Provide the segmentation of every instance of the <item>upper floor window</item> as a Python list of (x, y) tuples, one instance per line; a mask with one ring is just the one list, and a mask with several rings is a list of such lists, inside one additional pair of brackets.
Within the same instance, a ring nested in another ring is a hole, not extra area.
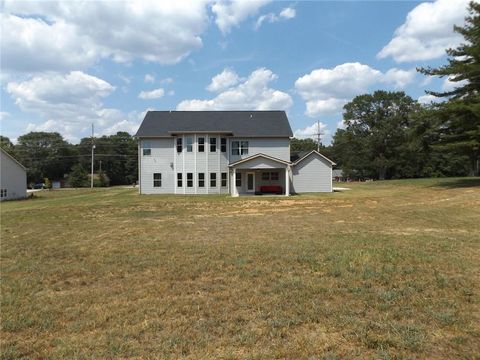
[(180, 137), (178, 137), (176, 141), (176, 143), (177, 153), (181, 153), (183, 148), (182, 142), (182, 138)]
[(221, 173), (221, 185), (222, 187), (226, 187), (227, 185), (227, 173), (223, 172), (225, 173)]
[(205, 146), (205, 138), (203, 137), (199, 137), (198, 140), (198, 152), (204, 152)]
[(146, 141), (144, 142), (143, 143), (143, 147), (142, 152), (143, 156), (150, 156), (151, 154), (151, 145), (150, 141)]
[(187, 187), (193, 187), (193, 173), (187, 173)]
[(247, 155), (248, 153), (248, 149), (249, 145), (248, 141), (241, 141), (240, 144), (240, 151), (241, 155)]
[(217, 138), (215, 137), (211, 137), (210, 140), (210, 152), (216, 152), (217, 144)]
[(192, 152), (193, 150), (193, 138), (191, 137), (187, 137), (186, 140), (186, 146), (187, 152)]
[(153, 186), (156, 187), (161, 187), (162, 181), (162, 174), (160, 173), (154, 173), (153, 176)]
[(232, 155), (244, 155), (248, 154), (248, 145), (249, 147), (248, 141), (232, 141)]
[(226, 152), (226, 148), (227, 140), (226, 138), (222, 138), (219, 140), (221, 140), (220, 144), (221, 150), (221, 152)]

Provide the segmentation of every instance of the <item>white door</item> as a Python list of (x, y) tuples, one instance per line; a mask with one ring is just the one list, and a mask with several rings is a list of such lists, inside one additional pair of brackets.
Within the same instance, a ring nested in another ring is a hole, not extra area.
[(255, 174), (256, 173), (251, 172), (247, 173), (247, 192), (251, 192), (250, 193), (255, 191)]

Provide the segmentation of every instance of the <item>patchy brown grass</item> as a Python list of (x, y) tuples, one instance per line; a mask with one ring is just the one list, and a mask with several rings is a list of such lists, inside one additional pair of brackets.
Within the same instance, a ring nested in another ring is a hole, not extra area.
[(178, 197), (170, 196), (138, 196), (133, 189), (109, 189), (43, 192), (34, 200), (1, 203), (1, 359), (32, 358), (125, 358), (244, 359), (431, 358), (478, 358), (480, 351), (480, 187), (475, 179), (444, 179), (349, 184), (350, 192), (285, 198), (267, 197), (230, 198), (219, 196)]

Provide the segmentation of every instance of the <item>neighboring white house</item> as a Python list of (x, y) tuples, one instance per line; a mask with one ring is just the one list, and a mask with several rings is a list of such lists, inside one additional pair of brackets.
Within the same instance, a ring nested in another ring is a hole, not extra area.
[(0, 201), (6, 200), (17, 199), (26, 197), (27, 181), (26, 168), (22, 165), (14, 158), (1, 148), (0, 149)]
[(291, 161), (290, 146), (290, 139), (293, 135), (288, 119), (284, 111), (148, 111), (136, 135), (139, 140), (139, 193), (144, 194), (230, 194), (234, 196), (245, 194), (282, 193), (286, 195), (304, 192), (332, 192), (332, 161), (315, 151), (306, 154), (294, 162)]

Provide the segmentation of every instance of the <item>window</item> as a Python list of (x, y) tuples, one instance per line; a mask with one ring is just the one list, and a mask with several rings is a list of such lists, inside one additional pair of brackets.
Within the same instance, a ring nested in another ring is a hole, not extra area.
[(248, 141), (232, 141), (232, 155), (247, 155), (248, 153), (248, 145), (249, 147)]
[(143, 148), (142, 150), (143, 156), (150, 156), (151, 154), (151, 145), (150, 141), (146, 141), (144, 142), (143, 143)]
[(236, 185), (237, 187), (241, 187), (242, 185), (242, 173), (238, 173), (237, 171), (236, 176)]
[(192, 152), (193, 150), (193, 138), (191, 137), (187, 137), (186, 140), (186, 146), (187, 152)]
[(270, 180), (270, 173), (268, 172), (263, 172), (262, 175), (262, 180), (266, 181)]
[(187, 187), (193, 187), (193, 173), (187, 173)]
[(221, 185), (222, 187), (226, 187), (227, 185), (227, 173), (221, 173)]
[(241, 141), (240, 146), (240, 151), (241, 155), (245, 155), (248, 154), (248, 145), (249, 147), (248, 141)]
[(203, 137), (199, 137), (198, 140), (198, 152), (204, 152), (205, 144), (204, 146), (205, 142), (205, 138)]
[(162, 181), (162, 174), (160, 173), (154, 173), (153, 176), (153, 186), (156, 187), (161, 187)]
[(231, 146), (232, 144), (232, 155), (240, 155), (240, 142), (238, 141), (232, 141)]
[(210, 173), (210, 187), (216, 187), (216, 173)]
[(273, 181), (278, 181), (279, 179), (279, 173), (277, 172), (271, 172), (270, 175), (270, 179)]
[(199, 187), (203, 188), (205, 185), (205, 174), (203, 173), (198, 173), (198, 187)]
[(213, 137), (211, 137), (210, 140), (210, 152), (216, 152), (217, 142), (217, 138)]
[(8, 197), (7, 196), (7, 189), (1, 189), (0, 192), (0, 198)]
[(178, 137), (176, 143), (177, 153), (181, 153), (182, 151), (182, 138)]
[(182, 174), (183, 173), (177, 173), (177, 187), (183, 187)]
[(222, 153), (226, 152), (226, 147), (227, 139), (225, 138), (221, 138), (221, 144), (220, 142), (221, 148), (221, 152), (224, 152)]

